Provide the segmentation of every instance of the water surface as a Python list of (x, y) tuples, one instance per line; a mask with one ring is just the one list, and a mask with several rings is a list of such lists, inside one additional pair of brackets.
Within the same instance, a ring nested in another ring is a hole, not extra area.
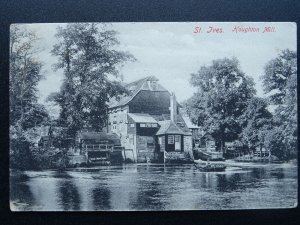
[(101, 210), (164, 210), (235, 209), (280, 208), (295, 207), (297, 203), (297, 166), (293, 164), (255, 164), (239, 163), (234, 166), (228, 166), (225, 172), (200, 172), (192, 165), (135, 164), (127, 164), (116, 166), (71, 169), (63, 172), (53, 170), (39, 171), (11, 172), (10, 192), (11, 206), (12, 210), (39, 211), (49, 211), (80, 210), (84, 211)]

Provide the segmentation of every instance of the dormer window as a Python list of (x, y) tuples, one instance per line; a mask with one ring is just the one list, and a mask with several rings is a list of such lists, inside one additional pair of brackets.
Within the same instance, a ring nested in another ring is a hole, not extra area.
[(148, 85), (150, 90), (156, 90), (157, 88), (157, 81), (155, 80), (150, 80), (149, 82), (148, 80)]

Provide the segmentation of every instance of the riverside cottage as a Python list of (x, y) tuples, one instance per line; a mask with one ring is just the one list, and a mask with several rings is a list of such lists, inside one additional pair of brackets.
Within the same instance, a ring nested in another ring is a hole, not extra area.
[(129, 93), (118, 100), (114, 99), (110, 101), (107, 132), (112, 133), (116, 133), (119, 137), (121, 141), (121, 145), (125, 148), (123, 155), (124, 160), (136, 162), (146, 162), (150, 161), (155, 162), (184, 161), (193, 158), (192, 149), (192, 134), (186, 124), (179, 111), (180, 106), (177, 102), (174, 94), (170, 94), (167, 90), (158, 83), (158, 79), (154, 76), (150, 76), (128, 84), (125, 86)]

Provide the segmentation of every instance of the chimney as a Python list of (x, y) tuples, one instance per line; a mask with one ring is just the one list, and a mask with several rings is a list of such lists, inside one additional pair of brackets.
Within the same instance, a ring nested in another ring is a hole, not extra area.
[(175, 124), (176, 123), (177, 113), (177, 106), (176, 97), (174, 93), (172, 92), (170, 96), (170, 116), (171, 122), (172, 120)]

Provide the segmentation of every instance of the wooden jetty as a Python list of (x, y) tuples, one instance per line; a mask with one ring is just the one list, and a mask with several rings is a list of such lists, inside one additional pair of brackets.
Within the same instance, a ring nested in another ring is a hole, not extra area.
[(242, 155), (237, 156), (239, 157), (234, 158), (234, 161), (239, 162), (254, 162), (264, 163), (275, 162), (279, 162), (278, 158), (275, 156), (271, 155), (271, 152), (264, 149), (260, 150), (256, 150), (248, 154)]

